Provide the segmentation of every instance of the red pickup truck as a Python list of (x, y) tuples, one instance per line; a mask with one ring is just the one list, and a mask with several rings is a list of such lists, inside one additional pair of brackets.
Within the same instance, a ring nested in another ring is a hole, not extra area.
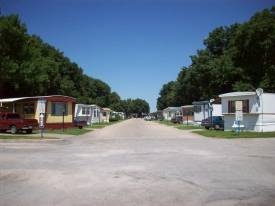
[(35, 119), (22, 119), (19, 114), (16, 113), (2, 112), (0, 114), (0, 131), (9, 131), (13, 134), (14, 134), (20, 131), (26, 131), (26, 133), (32, 133), (33, 128), (38, 127), (38, 121)]

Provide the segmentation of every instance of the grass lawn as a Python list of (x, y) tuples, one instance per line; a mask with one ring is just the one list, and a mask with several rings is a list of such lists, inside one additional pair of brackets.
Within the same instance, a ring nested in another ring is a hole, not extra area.
[[(114, 124), (119, 122), (121, 121), (114, 121), (116, 122), (104, 123), (96, 123), (89, 127), (85, 127), (81, 129), (77, 128), (77, 127), (65, 129), (64, 128), (64, 132), (63, 129), (48, 129), (43, 132), (46, 134), (53, 134), (54, 137), (54, 133), (55, 134), (74, 135), (76, 135), (75, 136), (84, 134), (93, 130), (94, 129), (98, 129), (106, 127), (106, 126)], [(0, 134), (0, 139), (40, 139), (40, 131), (35, 129), (34, 134), (38, 134), (37, 136), (20, 134), (10, 135)], [(44, 136), (43, 139), (58, 139), (60, 138)]]
[(94, 123), (89, 127), (91, 128), (98, 129), (103, 128), (111, 124), (107, 123)]
[(167, 120), (162, 120), (164, 121), (155, 121), (158, 123), (163, 124), (168, 126), (172, 126), (178, 129), (185, 130), (200, 129), (202, 129), (202, 127), (198, 126), (191, 125), (189, 124), (190, 125), (182, 124), (176, 124), (172, 122)]
[(174, 127), (178, 128), (176, 129), (188, 130), (199, 129), (203, 129), (203, 128), (199, 126), (189, 125), (181, 124)]
[[(20, 135), (0, 135), (0, 139), (9, 139), (13, 140), (20, 139), (28, 139), (39, 140), (41, 139), (40, 136), (36, 136)], [(42, 139), (58, 139), (60, 138), (52, 137), (45, 137)]]
[(264, 133), (258, 132), (240, 132), (239, 136), (236, 132), (232, 131), (227, 131), (209, 130), (203, 130), (201, 131), (193, 131), (193, 133), (199, 134), (203, 136), (209, 137), (222, 138), (229, 138), (227, 139), (234, 138), (266, 138), (275, 137), (275, 132), (262, 132)]
[(164, 120), (162, 121), (155, 121), (155, 122), (169, 126), (173, 126), (177, 125), (168, 120)]
[(64, 129), (64, 131), (61, 129), (51, 129), (45, 130), (45, 133), (62, 134), (69, 135), (81, 135), (91, 131), (92, 130), (85, 129), (85, 127), (81, 129), (80, 129), (76, 127), (74, 128), (72, 128)]
[(91, 131), (94, 129), (98, 129), (103, 128), (109, 125), (120, 122), (121, 121), (115, 121), (117, 122), (101, 123), (95, 123), (90, 126), (84, 127), (81, 129), (80, 129), (76, 127), (72, 128), (64, 129), (64, 131), (61, 129), (46, 130), (45, 133), (61, 134), (70, 135), (81, 135)]
[(103, 128), (110, 125), (118, 123), (124, 120), (120, 120), (118, 121), (114, 121), (107, 123), (101, 122), (103, 123), (94, 123), (89, 127), (91, 128), (98, 129)]
[[(84, 128), (80, 129), (75, 127), (76, 128), (72, 128), (64, 129), (64, 131), (61, 129), (48, 129), (44, 131), (44, 134), (52, 134), (53, 137), (44, 135), (43, 139), (60, 139), (56, 137), (54, 137), (54, 134), (74, 135), (81, 135), (91, 131), (91, 130), (86, 129)], [(40, 139), (40, 132), (39, 130), (35, 130), (33, 134), (37, 134), (35, 136), (30, 134), (16, 134), (12, 135), (8, 134), (2, 134), (0, 135), (0, 139)]]

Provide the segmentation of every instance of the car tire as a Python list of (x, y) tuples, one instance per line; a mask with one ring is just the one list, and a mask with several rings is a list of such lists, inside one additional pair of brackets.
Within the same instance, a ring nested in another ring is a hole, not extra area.
[(15, 125), (12, 125), (10, 128), (11, 134), (16, 134), (17, 133), (17, 129)]
[(27, 134), (31, 134), (32, 133), (32, 129), (27, 129), (26, 132)]

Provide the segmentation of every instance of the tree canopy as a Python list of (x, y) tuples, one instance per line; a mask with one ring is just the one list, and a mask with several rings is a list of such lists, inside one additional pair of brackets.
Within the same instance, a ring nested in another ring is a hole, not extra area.
[(197, 51), (196, 55), (191, 56), (191, 66), (182, 68), (176, 80), (163, 85), (160, 91), (156, 106), (160, 110), (168, 106), (179, 106), (189, 104), (197, 100), (204, 100), (217, 97), (220, 94), (235, 91), (255, 91), (256, 88), (261, 87), (267, 92), (275, 92), (275, 6), (271, 9), (266, 9), (253, 15), (248, 22), (241, 24), (234, 24), (229, 26), (219, 27), (213, 30), (204, 41), (205, 48)]
[(142, 114), (145, 113), (149, 113), (150, 110), (149, 105), (146, 101), (138, 98), (136, 99), (131, 99), (123, 100), (117, 103), (112, 104), (110, 107), (112, 109), (116, 111), (121, 111), (125, 112), (126, 116), (132, 116), (130, 115), (135, 114), (139, 117), (142, 117)]
[(55, 94), (71, 96), (77, 98), (78, 103), (91, 104), (96, 104), (102, 107), (111, 107), (118, 111), (139, 113), (149, 111), (148, 103), (143, 100), (138, 99), (134, 100), (122, 100), (116, 92), (112, 92), (110, 86), (101, 80), (90, 77), (83, 73), (83, 69), (73, 62), (60, 51), (42, 40), (39, 36), (28, 34), (26, 25), (22, 23), (17, 15), (11, 15), (7, 16), (0, 16), (0, 98), (18, 97), (25, 96), (31, 96), (50, 95)]

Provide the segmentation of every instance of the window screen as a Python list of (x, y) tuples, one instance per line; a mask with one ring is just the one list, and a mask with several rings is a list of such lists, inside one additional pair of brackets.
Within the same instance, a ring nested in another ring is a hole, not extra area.
[(68, 115), (67, 106), (67, 104), (66, 103), (58, 102), (54, 102), (56, 103), (52, 103), (52, 113), (50, 113), (54, 116), (62, 116), (63, 114), (64, 111), (64, 115)]

